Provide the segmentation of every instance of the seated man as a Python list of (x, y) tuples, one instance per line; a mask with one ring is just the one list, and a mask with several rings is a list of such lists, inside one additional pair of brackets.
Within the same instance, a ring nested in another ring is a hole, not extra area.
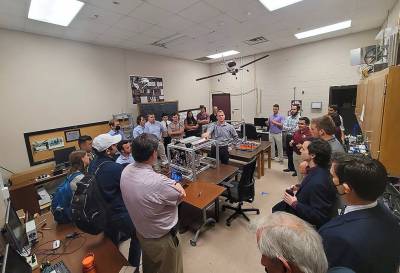
[(126, 140), (121, 140), (117, 145), (117, 149), (120, 153), (120, 156), (116, 159), (116, 163), (121, 164), (125, 166), (129, 164), (134, 162), (134, 160), (131, 153), (131, 145), (130, 141)]
[(332, 154), (337, 153), (343, 153), (345, 152), (343, 147), (341, 143), (336, 139), (335, 135), (336, 129), (334, 122), (330, 116), (323, 116), (321, 117), (312, 119), (310, 127), (311, 135), (314, 137), (322, 139), (328, 142), (331, 147), (332, 153)]
[(277, 212), (268, 216), (258, 228), (256, 234), (258, 247), (262, 255), (261, 260), (261, 264), (265, 267), (265, 271), (269, 273), (322, 273), (326, 273), (328, 266), (327, 260), (323, 249), (321, 237), (318, 234), (310, 225), (301, 219), (293, 215), (282, 212)]
[[(217, 123), (213, 123), (209, 126), (207, 130), (201, 137), (207, 138), (211, 137), (217, 141), (219, 145), (219, 153), (220, 161), (224, 164), (228, 164), (229, 160), (229, 154), (228, 145), (232, 143), (236, 143), (238, 140), (238, 136), (236, 131), (234, 127), (230, 124), (225, 121), (225, 113), (221, 110), (217, 111), (217, 116), (218, 120)], [(216, 156), (216, 149), (213, 145), (211, 152), (211, 156), (215, 158)]]
[(298, 188), (293, 188), (285, 191), (282, 202), (279, 203), (272, 208), (272, 212), (279, 211), (285, 211), (294, 214), (318, 228), (330, 220), (336, 200), (336, 191), (332, 184), (328, 168), (330, 161), (331, 153), (331, 149), (329, 145), (326, 141), (319, 139), (311, 139), (304, 142), (301, 151), (302, 160), (307, 161), (309, 166), (308, 173)]
[(340, 215), (323, 225), (319, 231), (321, 235), (330, 267), (342, 266), (350, 268), (358, 273), (399, 273), (400, 255), (400, 229), (399, 222), (387, 208), (377, 202), (378, 197), (382, 195), (387, 183), (387, 174), (384, 166), (378, 161), (362, 155), (339, 155), (334, 158), (331, 170), (334, 184), (347, 205)]

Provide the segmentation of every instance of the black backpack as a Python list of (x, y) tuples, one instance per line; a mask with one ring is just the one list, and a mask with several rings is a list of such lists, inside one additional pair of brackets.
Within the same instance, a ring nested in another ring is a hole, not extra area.
[(109, 213), (109, 209), (108, 205), (104, 199), (101, 190), (96, 181), (96, 175), (102, 166), (109, 161), (107, 161), (100, 164), (93, 175), (89, 174), (85, 175), (77, 184), (77, 188), (73, 196), (71, 204), (72, 222), (82, 231), (93, 235), (97, 235), (105, 230)]

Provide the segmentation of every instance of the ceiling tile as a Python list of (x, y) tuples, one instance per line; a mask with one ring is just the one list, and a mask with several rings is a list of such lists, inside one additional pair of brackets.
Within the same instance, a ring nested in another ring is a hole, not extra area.
[(166, 28), (173, 30), (180, 31), (186, 29), (188, 26), (193, 24), (193, 22), (186, 19), (180, 16), (175, 14), (174, 16), (170, 16), (163, 21), (160, 25)]
[(178, 33), (176, 31), (167, 29), (159, 26), (157, 25), (155, 25), (153, 26), (144, 32), (142, 33), (150, 37), (152, 37), (156, 39), (162, 39)]
[(143, 32), (151, 28), (153, 25), (151, 24), (138, 19), (127, 16), (125, 16), (119, 21), (115, 24), (113, 26), (123, 30), (128, 30), (126, 31), (134, 32), (138, 33)]
[(58, 26), (59, 25), (50, 24), (42, 22), (29, 19), (26, 19), (25, 22), (24, 31), (39, 34), (51, 36), (59, 37), (63, 36), (66, 30), (66, 27)]
[(64, 38), (78, 41), (91, 42), (93, 42), (98, 35), (99, 34), (89, 32), (84, 30), (68, 29), (67, 29), (64, 34)]
[(18, 16), (27, 18), (29, 7), (29, 2), (31, 1), (25, 0), (0, 0), (0, 9), (1, 13)]
[(158, 0), (147, 0), (147, 2), (153, 5), (169, 11), (173, 13), (178, 13), (182, 10), (190, 6), (200, 0), (176, 0), (172, 1)]
[(68, 28), (73, 29), (95, 33), (100, 34), (102, 33), (110, 27), (110, 25), (104, 24), (99, 22), (95, 19), (91, 19), (88, 18), (84, 19), (74, 19)]
[(140, 19), (146, 22), (154, 24), (158, 24), (162, 25), (163, 21), (167, 20), (169, 17), (174, 16), (173, 14), (167, 11), (147, 3), (143, 3), (145, 4), (139, 6), (139, 7), (129, 14), (129, 16)]
[(203, 36), (212, 32), (213, 32), (213, 30), (204, 26), (200, 24), (195, 24), (188, 25), (188, 27), (180, 32), (181, 33), (189, 36), (194, 38)]
[(111, 27), (107, 29), (99, 36), (106, 35), (107, 37), (107, 35), (111, 37), (115, 37), (116, 39), (125, 40), (135, 35), (136, 33), (131, 32), (124, 30), (119, 29), (114, 27)]
[(123, 15), (95, 6), (90, 4), (85, 4), (81, 10), (73, 21), (81, 19), (82, 20), (94, 20), (99, 23), (109, 25), (113, 25), (124, 17)]
[(0, 12), (0, 28), (5, 28), (15, 30), (23, 30), (25, 25), (25, 20), (27, 20), (23, 17), (13, 15), (6, 13)]
[(185, 18), (194, 22), (201, 23), (218, 16), (221, 15), (221, 11), (216, 8), (211, 6), (205, 2), (200, 1), (195, 4), (187, 8), (180, 12), (179, 13), (181, 16)]
[[(145, 2), (141, 1), (143, 0), (114, 0), (116, 1), (110, 0), (86, 0), (86, 2), (94, 6), (116, 13), (126, 15), (133, 11), (133, 10)], [(118, 3), (119, 4), (114, 4), (114, 2)]]
[(244, 2), (243, 0), (204, 0), (212, 6), (217, 8), (223, 12), (231, 16), (237, 20), (241, 22), (247, 21), (259, 16), (265, 16), (267, 13), (267, 11), (263, 5), (259, 1), (255, 0), (248, 0)]
[(125, 41), (128, 43), (136, 44), (141, 46), (145, 45), (149, 45), (154, 42), (157, 41), (152, 37), (150, 37), (143, 34), (136, 34)]

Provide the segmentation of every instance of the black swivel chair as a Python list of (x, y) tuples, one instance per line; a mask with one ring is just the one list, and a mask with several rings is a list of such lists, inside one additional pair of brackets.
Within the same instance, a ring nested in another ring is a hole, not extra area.
[(231, 203), (238, 203), (237, 207), (226, 205), (222, 205), (222, 210), (228, 209), (236, 211), (226, 221), (226, 225), (229, 226), (234, 219), (240, 215), (242, 215), (247, 221), (251, 221), (244, 212), (250, 211), (254, 211), (258, 214), (260, 213), (260, 209), (252, 208), (246, 209), (242, 208), (243, 202), (247, 202), (252, 203), (254, 200), (255, 190), (255, 186), (254, 173), (256, 165), (256, 158), (255, 158), (247, 164), (243, 166), (239, 181), (234, 180), (234, 181), (223, 182), (222, 184), (227, 188), (227, 191), (222, 195), (228, 198), (226, 199)]
[[(244, 126), (245, 126), (245, 130), (246, 136), (248, 140), (259, 140), (260, 137), (256, 130), (256, 127), (252, 124), (245, 123)], [(243, 125), (242, 123), (241, 129), (242, 135), (243, 133)]]

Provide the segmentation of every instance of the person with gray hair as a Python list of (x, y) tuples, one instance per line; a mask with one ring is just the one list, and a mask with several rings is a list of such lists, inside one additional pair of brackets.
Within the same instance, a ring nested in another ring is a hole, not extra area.
[(265, 271), (269, 273), (326, 273), (328, 268), (328, 263), (324, 251), (321, 237), (311, 225), (294, 215), (284, 212), (275, 212), (265, 218), (262, 224), (258, 226), (256, 234), (258, 247), (262, 255), (261, 260), (261, 264), (265, 267)]

